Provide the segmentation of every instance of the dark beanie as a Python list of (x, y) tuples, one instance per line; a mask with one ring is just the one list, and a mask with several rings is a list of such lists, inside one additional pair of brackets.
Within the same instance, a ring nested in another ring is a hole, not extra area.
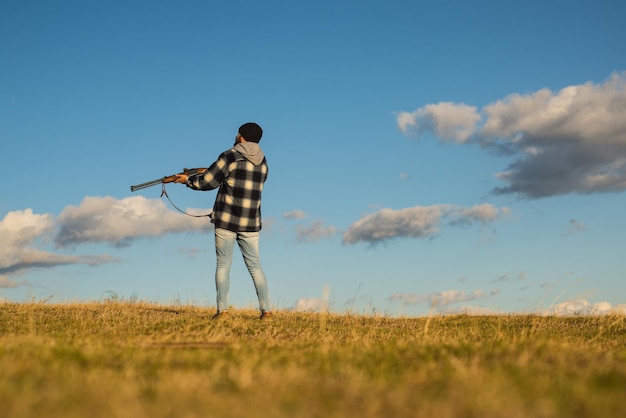
[(258, 143), (262, 136), (263, 132), (261, 128), (258, 124), (251, 122), (241, 125), (238, 132), (246, 141)]

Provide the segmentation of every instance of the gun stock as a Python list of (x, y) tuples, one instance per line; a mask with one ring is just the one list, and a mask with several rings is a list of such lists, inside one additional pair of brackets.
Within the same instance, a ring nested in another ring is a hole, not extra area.
[[(135, 185), (131, 185), (130, 188), (131, 192), (161, 184), (174, 182), (177, 178), (177, 174), (166, 176), (158, 179)], [(178, 174), (185, 174), (189, 176), (205, 172), (208, 168), (196, 168), (190, 169), (184, 168), (182, 172)]]

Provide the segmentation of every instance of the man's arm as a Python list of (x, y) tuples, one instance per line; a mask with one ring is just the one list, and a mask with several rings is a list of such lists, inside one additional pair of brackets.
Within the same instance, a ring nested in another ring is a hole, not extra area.
[(175, 182), (185, 184), (190, 188), (196, 190), (212, 190), (217, 188), (222, 184), (228, 173), (228, 168), (229, 162), (226, 153), (222, 153), (216, 161), (204, 172), (193, 175), (188, 175), (184, 173), (178, 174)]

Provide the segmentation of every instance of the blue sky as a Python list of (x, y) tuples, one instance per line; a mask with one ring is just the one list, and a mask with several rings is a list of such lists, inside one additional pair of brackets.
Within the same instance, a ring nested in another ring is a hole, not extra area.
[[(327, 302), (333, 311), (417, 315), (433, 312), (602, 312), (625, 309), (626, 289), (623, 236), (626, 231), (626, 56), (624, 52), (626, 3), (618, 1), (473, 1), (437, 1), (195, 2), (4, 1), (0, 6), (0, 162), (4, 178), (0, 195), (0, 300), (70, 302), (121, 298), (168, 304), (215, 305), (213, 236), (210, 223), (175, 212), (156, 187), (132, 193), (128, 187), (191, 167), (206, 167), (231, 144), (239, 124), (255, 120), (265, 129), (262, 145), (271, 169), (264, 193), (261, 252), (274, 306), (283, 309), (315, 309)], [(239, 257), (232, 268), (231, 303), (236, 307), (256, 306), (255, 290)], [(211, 208), (216, 192), (196, 192), (171, 184), (166, 190), (177, 205), (205, 214)]]

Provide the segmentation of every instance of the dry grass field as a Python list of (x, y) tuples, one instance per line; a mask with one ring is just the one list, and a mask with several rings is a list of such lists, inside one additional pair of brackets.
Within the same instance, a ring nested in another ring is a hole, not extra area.
[(111, 301), (99, 303), (52, 305), (44, 303), (0, 304), (0, 418), (43, 417), (53, 418), (146, 417), (387, 417), (619, 417), (626, 411), (626, 316), (550, 317), (527, 315), (495, 316), (452, 315), (422, 318), (296, 313), (277, 310), (275, 322), (261, 322), (254, 311), (236, 311), (230, 321), (210, 321), (211, 310), (188, 306), (169, 306)]

